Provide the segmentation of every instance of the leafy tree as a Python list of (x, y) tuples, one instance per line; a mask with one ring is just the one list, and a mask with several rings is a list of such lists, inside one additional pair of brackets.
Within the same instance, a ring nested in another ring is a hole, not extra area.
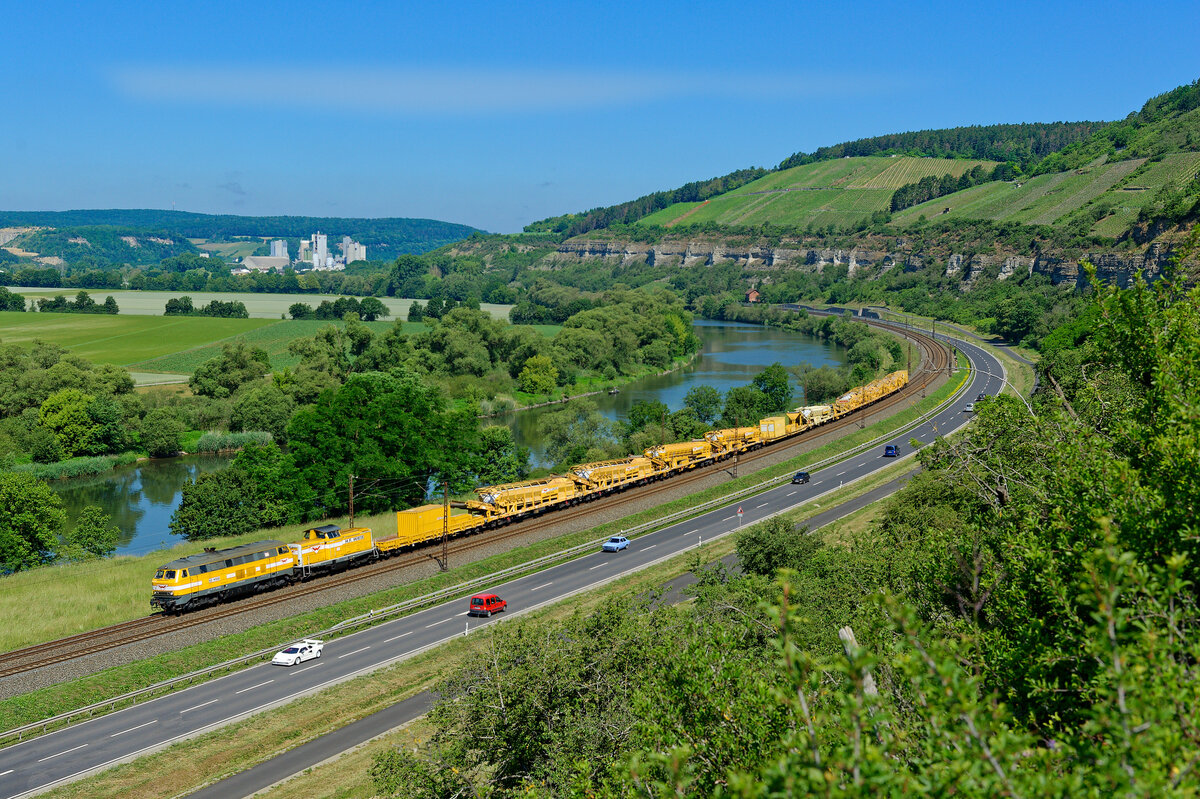
[(532, 394), (540, 394), (549, 395), (555, 390), (559, 371), (551, 358), (545, 355), (534, 355), (525, 360), (524, 365), (518, 377), (518, 383), (522, 391)]
[(25, 312), (25, 298), (21, 296), (0, 285), (0, 311), (12, 311)]
[(652, 427), (656, 430), (661, 426), (665, 426), (669, 415), (669, 408), (663, 402), (639, 400), (634, 402), (630, 408), (626, 422), (626, 432), (627, 436), (648, 427)]
[(713, 422), (721, 412), (723, 401), (720, 391), (713, 386), (705, 385), (696, 385), (689, 389), (684, 399), (684, 405), (692, 410), (700, 421), (707, 424)]
[(821, 546), (821, 539), (809, 534), (807, 528), (798, 527), (786, 518), (778, 516), (753, 525), (738, 535), (736, 541), (738, 560), (744, 570), (750, 573), (773, 579), (781, 569), (799, 570)]
[(51, 431), (40, 425), (35, 425), (30, 431), (27, 437), (26, 446), (33, 462), (38, 463), (56, 463), (64, 459), (64, 452), (58, 437)]
[(374, 321), (378, 319), (386, 318), (390, 313), (387, 307), (382, 301), (375, 297), (365, 297), (360, 303), (360, 313), (362, 321)]
[(57, 544), (57, 533), (65, 524), (65, 515), (61, 508), (61, 499), (42, 481), (27, 473), (0, 473), (0, 571), (16, 571), (46, 562)]
[(528, 476), (529, 470), (529, 450), (519, 446), (514, 441), (512, 429), (503, 425), (494, 425), (482, 428), (480, 435), (479, 467), (476, 473), (476, 479), (479, 485), (492, 485), (518, 481)]
[(141, 439), (143, 448), (153, 457), (165, 457), (179, 452), (181, 448), (181, 437), (186, 428), (171, 409), (163, 407), (150, 410), (143, 419), (141, 425)]
[(42, 403), (39, 413), (39, 424), (55, 434), (65, 455), (71, 457), (82, 454), (90, 454), (93, 450), (99, 427), (89, 413), (89, 409), (95, 398), (78, 389), (68, 388), (57, 392), (49, 397)]
[(274, 385), (261, 385), (242, 390), (235, 397), (230, 418), (230, 430), (235, 432), (257, 430), (270, 432), (275, 440), (283, 444), (287, 441), (286, 427), (297, 404), (289, 395)]
[(585, 398), (570, 400), (563, 409), (543, 414), (538, 421), (538, 430), (545, 443), (547, 455), (559, 466), (605, 459), (612, 453), (613, 424), (598, 412), (596, 404)]
[(106, 297), (102, 307), (103, 311), (101, 312), (108, 314), (115, 315), (119, 313), (119, 308), (117, 303), (113, 297), (110, 295)]
[(191, 315), (195, 313), (195, 309), (192, 300), (190, 296), (185, 295), (177, 298), (171, 298), (166, 302), (164, 316), (184, 315)]
[(721, 422), (726, 427), (757, 425), (758, 420), (770, 414), (773, 402), (771, 398), (754, 386), (741, 386), (730, 389), (726, 396)]
[(221, 355), (210, 360), (197, 369), (189, 380), (189, 385), (195, 393), (204, 396), (219, 398), (228, 397), (244, 384), (262, 377), (270, 371), (270, 360), (266, 351), (258, 347), (252, 347), (241, 341), (234, 344), (223, 344)]
[(409, 306), (407, 314), (407, 320), (411, 322), (421, 322), (425, 316), (425, 308), (421, 303), (414, 301)]
[(767, 413), (775, 413), (785, 411), (790, 404), (793, 391), (787, 370), (780, 363), (776, 362), (764, 369), (753, 379), (752, 384), (769, 399), (766, 407)]
[(306, 303), (298, 302), (289, 306), (288, 312), (293, 320), (302, 319), (312, 319), (316, 317), (312, 306)]
[(115, 552), (120, 538), (120, 531), (112, 522), (111, 517), (98, 506), (86, 506), (80, 514), (73, 529), (69, 530), (66, 535), (66, 551), (60, 553), (59, 557), (69, 559), (81, 559), (81, 557), (106, 557)]

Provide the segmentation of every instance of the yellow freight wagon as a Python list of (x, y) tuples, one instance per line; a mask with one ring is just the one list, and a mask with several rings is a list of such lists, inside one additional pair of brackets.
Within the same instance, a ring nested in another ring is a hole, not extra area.
[(800, 431), (801, 427), (786, 415), (765, 418), (760, 421), (759, 425), (760, 439), (765, 442), (771, 442), (788, 436)]
[(210, 549), (169, 562), (157, 570), (152, 583), (151, 605), (172, 613), (212, 604), (233, 596), (280, 586), (292, 582), (295, 559), (283, 541), (266, 540), (220, 550)]
[(480, 502), (490, 507), (494, 512), (502, 515), (522, 513), (569, 501), (575, 497), (577, 489), (575, 482), (565, 477), (549, 477), (540, 479), (486, 487), (476, 489)]
[(697, 440), (693, 441), (662, 445), (645, 450), (644, 456), (651, 460), (661, 468), (671, 470), (682, 468), (690, 468), (709, 460), (713, 457), (713, 445), (707, 440)]
[(833, 407), (829, 405), (819, 405), (815, 406), (807, 406), (799, 409), (799, 417), (803, 420), (806, 427), (818, 426), (836, 418)]
[(443, 504), (422, 506), (396, 512), (397, 528), (396, 535), (378, 539), (374, 542), (381, 555), (389, 555), (397, 551), (441, 538), (445, 530), (451, 538), (480, 526), (485, 522), (484, 518), (471, 513), (455, 513), (451, 510), (448, 524), (444, 525), (445, 512)]
[(760, 427), (739, 427), (705, 432), (705, 437), (713, 446), (714, 455), (721, 455), (744, 451), (754, 447), (761, 442), (761, 436)]
[(288, 545), (297, 561), (297, 567), (300, 575), (307, 576), (317, 571), (332, 570), (345, 567), (356, 560), (374, 555), (374, 543), (371, 529), (362, 527), (342, 529), (335, 525), (325, 525), (305, 531), (302, 541)]
[(624, 459), (583, 464), (573, 468), (570, 473), (581, 482), (585, 491), (606, 491), (622, 487), (638, 481), (654, 474), (654, 466), (650, 459), (643, 457), (630, 457)]

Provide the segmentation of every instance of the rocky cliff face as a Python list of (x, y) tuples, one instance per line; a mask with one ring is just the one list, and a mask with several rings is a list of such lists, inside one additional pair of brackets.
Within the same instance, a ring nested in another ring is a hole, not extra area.
[(616, 262), (687, 267), (730, 262), (749, 269), (798, 268), (819, 271), (830, 265), (845, 265), (850, 274), (882, 274), (894, 268), (915, 271), (940, 260), (948, 277), (958, 277), (964, 290), (968, 290), (984, 275), (1003, 281), (1016, 275), (1042, 274), (1048, 276), (1053, 284), (1070, 283), (1082, 288), (1088, 281), (1082, 262), (1092, 262), (1102, 280), (1125, 287), (1139, 271), (1151, 280), (1159, 278), (1171, 255), (1157, 244), (1140, 254), (1090, 252), (1073, 260), (1046, 254), (1036, 256), (965, 254), (953, 253), (941, 258), (908, 252), (865, 249), (810, 249), (782, 246), (734, 246), (709, 242), (663, 242), (651, 244), (633, 242), (576, 240), (562, 243), (545, 261), (547, 266), (597, 259)]

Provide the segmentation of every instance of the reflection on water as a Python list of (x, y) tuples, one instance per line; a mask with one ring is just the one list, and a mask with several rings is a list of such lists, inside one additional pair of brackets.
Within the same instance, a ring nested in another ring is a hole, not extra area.
[(117, 554), (141, 555), (177, 543), (179, 539), (171, 535), (168, 528), (170, 519), (180, 500), (182, 486), (200, 474), (223, 468), (231, 459), (226, 456), (205, 455), (153, 460), (94, 476), (53, 481), (49, 484), (61, 498), (68, 517), (68, 527), (72, 526), (85, 506), (97, 505), (110, 515), (121, 532)]
[[(619, 421), (626, 419), (633, 402), (659, 400), (673, 411), (682, 408), (686, 392), (695, 385), (711, 385), (723, 393), (736, 386), (746, 385), (765, 367), (777, 361), (788, 367), (806, 363), (815, 367), (843, 364), (842, 350), (818, 340), (783, 330), (744, 324), (696, 321), (694, 330), (704, 343), (702, 354), (684, 368), (668, 374), (647, 377), (627, 385), (616, 395), (599, 394), (591, 398), (606, 417)], [(169, 521), (180, 500), (182, 486), (200, 474), (223, 468), (232, 459), (225, 456), (189, 456), (155, 460), (90, 477), (50, 482), (52, 487), (62, 498), (70, 526), (85, 506), (100, 505), (122, 532), (117, 554), (144, 554), (179, 541), (168, 530)], [(537, 436), (537, 423), (542, 413), (560, 408), (555, 405), (508, 414), (490, 421), (512, 426), (518, 444), (530, 448), (533, 465), (545, 465), (544, 451)], [(799, 386), (795, 393), (799, 403)]]
[[(731, 388), (746, 385), (764, 368), (777, 361), (789, 368), (807, 363), (816, 368), (826, 365), (839, 366), (844, 363), (843, 350), (818, 339), (781, 329), (736, 323), (696, 321), (693, 330), (703, 342), (702, 354), (684, 368), (665, 375), (650, 376), (621, 387), (621, 393), (614, 395), (601, 394), (590, 397), (604, 416), (615, 421), (625, 421), (632, 405), (639, 400), (664, 402), (672, 412), (681, 409), (688, 390), (697, 385), (711, 385), (723, 394)], [(533, 466), (548, 466), (537, 430), (537, 423), (542, 414), (558, 410), (560, 406), (552, 405), (498, 416), (490, 422), (512, 426), (517, 443), (529, 449)], [(794, 396), (800, 401), (800, 388), (796, 383)]]

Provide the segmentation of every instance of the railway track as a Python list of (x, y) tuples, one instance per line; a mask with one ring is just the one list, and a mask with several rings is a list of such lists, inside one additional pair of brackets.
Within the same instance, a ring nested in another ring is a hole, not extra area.
[[(88, 632), (0, 654), (0, 679), (204, 624), (283, 603), (428, 562), (441, 547), (436, 544), (308, 582), (303, 582), (229, 603), (195, 611), (182, 616), (169, 616), (159, 613)], [(546, 513), (477, 534), (451, 540), (447, 546), (447, 556), (464, 554), (478, 547), (521, 537), (545, 528), (594, 515), (599, 510), (642, 499), (704, 479), (728, 467), (727, 459), (615, 494)], [(789, 452), (814, 437), (855, 427), (872, 414), (905, 403), (947, 369), (950, 356), (949, 348), (919, 332), (878, 321), (875, 325), (909, 337), (923, 352), (922, 366), (904, 389), (813, 431), (800, 434), (779, 443), (740, 454), (738, 464), (751, 464), (769, 455)]]

